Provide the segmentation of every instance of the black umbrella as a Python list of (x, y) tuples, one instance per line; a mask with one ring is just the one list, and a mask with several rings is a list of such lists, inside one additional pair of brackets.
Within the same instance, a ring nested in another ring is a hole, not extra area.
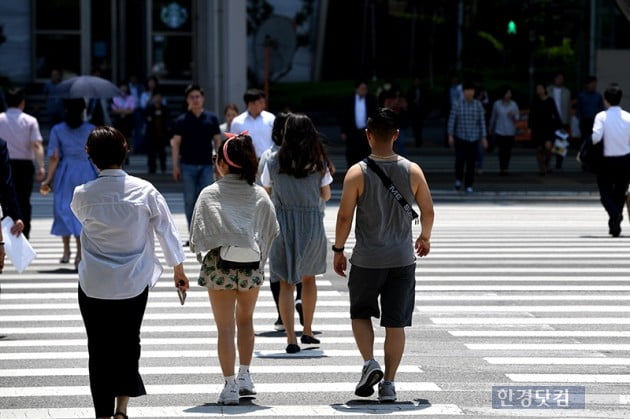
[(118, 87), (108, 80), (99, 77), (91, 76), (77, 76), (59, 83), (54, 92), (58, 96), (64, 98), (105, 98), (117, 96), (121, 96), (122, 93)]

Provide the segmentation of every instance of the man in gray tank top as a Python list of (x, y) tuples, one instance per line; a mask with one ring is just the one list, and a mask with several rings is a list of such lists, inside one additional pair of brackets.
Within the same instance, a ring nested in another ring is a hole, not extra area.
[[(356, 209), (355, 245), (350, 261), (352, 265), (349, 275), (350, 313), (354, 337), (364, 362), (361, 378), (355, 390), (356, 396), (367, 397), (374, 393), (373, 385), (379, 383), (378, 399), (383, 402), (396, 401), (394, 378), (403, 354), (405, 342), (405, 327), (411, 326), (415, 300), (415, 258), (428, 255), (434, 215), (431, 193), (423, 173), (418, 165), (394, 153), (393, 145), (399, 134), (395, 114), (391, 109), (383, 108), (368, 120), (366, 135), (373, 154), (369, 156), (391, 181), (397, 191), (393, 191), (385, 186), (378, 174), (363, 161), (351, 166), (346, 175), (337, 220), (335, 241), (332, 249), (334, 253), (334, 271), (340, 275), (346, 277), (347, 260), (344, 254), (344, 246), (351, 229), (353, 217)], [(385, 356), (385, 371), (373, 357), (374, 334), (371, 317), (381, 318), (380, 325), (386, 329), (384, 348)], [(414, 245), (412, 234), (412, 211), (404, 209), (400, 197), (410, 203), (416, 202), (420, 210), (421, 232)]]

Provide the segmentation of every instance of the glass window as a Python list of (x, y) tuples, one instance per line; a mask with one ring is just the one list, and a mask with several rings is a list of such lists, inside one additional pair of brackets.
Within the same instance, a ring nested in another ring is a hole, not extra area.
[(152, 39), (152, 73), (167, 79), (184, 80), (188, 80), (192, 78), (192, 36), (176, 36), (154, 35)]
[(35, 7), (35, 47), (35, 78), (48, 79), (53, 68), (61, 69), (66, 77), (70, 75), (81, 73), (81, 0), (35, 0)]
[(81, 70), (80, 41), (81, 43), (80, 35), (52, 34), (36, 34), (36, 78), (49, 78), (53, 68), (57, 68), (62, 69), (65, 76), (80, 74)]
[(111, 36), (111, 1), (92, 0), (91, 5), (91, 68), (90, 70), (91, 74), (98, 75), (108, 79), (112, 79), (112, 59)]
[(36, 26), (37, 30), (80, 30), (80, 0), (36, 0)]

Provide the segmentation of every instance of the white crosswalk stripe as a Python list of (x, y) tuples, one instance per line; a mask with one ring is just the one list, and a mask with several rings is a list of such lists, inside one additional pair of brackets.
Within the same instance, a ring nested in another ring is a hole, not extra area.
[[(629, 263), (630, 241), (626, 236), (616, 240), (605, 237), (605, 218), (598, 205), (502, 205), (478, 204), (437, 204), (431, 256), (417, 262), (415, 326), (408, 331), (407, 349), (396, 382), (400, 403), (388, 405), (356, 400), (353, 391), (362, 363), (352, 335), (346, 281), (332, 273), (318, 279), (318, 300), (314, 326), (323, 343), (291, 355), (284, 353), (285, 337), (271, 328), (277, 315), (267, 282), (261, 291), (254, 319), (257, 334), (252, 372), (259, 395), (252, 402), (229, 408), (215, 405), (222, 375), (216, 355), (216, 332), (206, 291), (193, 284), (185, 306), (179, 306), (168, 267), (150, 296), (142, 329), (141, 370), (149, 395), (130, 401), (129, 417), (304, 416), (376, 416), (572, 417), (623, 417), (630, 403), (628, 367), (630, 363), (630, 307)], [(88, 383), (86, 337), (78, 309), (76, 275), (58, 263), (61, 240), (48, 234), (51, 222), (50, 198), (34, 197), (36, 218), (31, 238), (40, 256), (26, 272), (18, 275), (9, 263), (0, 279), (0, 418), (93, 417)], [(574, 385), (587, 387), (587, 409), (583, 411), (512, 411), (492, 409), (489, 403), (492, 385)], [(166, 195), (182, 233), (185, 229), (181, 195)], [(333, 203), (326, 212), (325, 223), (329, 238), (333, 238), (336, 210)], [(184, 264), (192, 283), (196, 278), (199, 264), (191, 253)], [(377, 328), (375, 358), (383, 359), (384, 333)], [(347, 250), (355, 244), (352, 235), (345, 246)]]
[[(605, 236), (606, 220), (600, 206), (561, 207), (545, 206), (530, 206), (519, 211), (487, 206), (468, 207), (473, 225), (465, 225), (455, 205), (440, 217), (453, 217), (454, 223), (448, 223), (449, 232), (435, 238), (432, 257), (418, 269), (417, 311), (428, 317), (431, 324), (455, 337), (457, 354), (472, 364), (481, 356), (482, 362), (474, 368), (487, 369), (504, 377), (492, 385), (530, 386), (553, 385), (584, 386), (590, 395), (586, 400), (588, 411), (566, 411), (566, 417), (621, 417), (626, 415), (629, 374), (625, 373), (630, 362), (627, 326), (630, 322), (626, 303), (630, 298), (628, 255), (630, 250), (630, 241), (626, 238), (613, 240)], [(508, 410), (494, 410), (487, 407), (462, 408), (466, 413), (479, 416), (564, 417), (565, 413), (558, 410), (537, 412), (518, 409), (518, 415)], [(612, 410), (596, 410), (602, 404), (608, 405)]]

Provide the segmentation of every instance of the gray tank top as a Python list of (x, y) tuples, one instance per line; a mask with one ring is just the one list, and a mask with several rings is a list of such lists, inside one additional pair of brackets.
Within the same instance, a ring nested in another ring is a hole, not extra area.
[[(353, 265), (366, 268), (389, 268), (407, 266), (413, 264), (415, 259), (412, 237), (412, 221), (410, 217), (385, 187), (379, 177), (363, 162), (359, 163), (364, 175), (364, 190), (357, 203), (355, 234), (356, 242), (350, 261)], [(400, 156), (396, 161), (386, 161), (374, 160), (392, 181), (407, 201), (411, 204), (415, 203), (415, 198), (411, 190), (409, 173), (410, 161)]]

